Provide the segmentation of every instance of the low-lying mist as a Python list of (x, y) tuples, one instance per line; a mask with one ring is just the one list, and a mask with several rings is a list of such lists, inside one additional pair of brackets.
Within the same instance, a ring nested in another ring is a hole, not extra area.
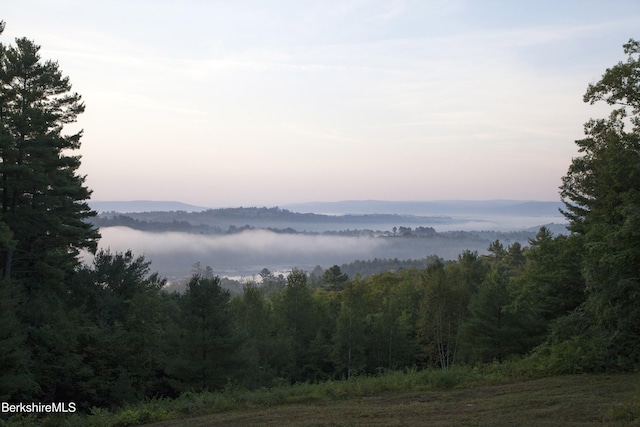
[[(265, 268), (276, 272), (296, 267), (309, 271), (318, 265), (324, 268), (360, 260), (385, 259), (419, 259), (434, 255), (447, 259), (454, 259), (466, 249), (475, 250), (483, 254), (495, 235), (468, 234), (439, 234), (427, 238), (405, 237), (356, 237), (278, 233), (260, 229), (246, 230), (236, 234), (212, 235), (172, 232), (155, 233), (136, 230), (125, 227), (107, 227), (99, 229), (102, 235), (99, 248), (122, 252), (131, 249), (135, 255), (144, 255), (145, 259), (152, 262), (150, 269), (171, 280), (189, 277), (194, 263), (199, 262), (203, 266), (211, 266), (217, 275), (230, 277), (255, 275)], [(516, 241), (526, 245), (528, 234), (499, 237), (505, 246)]]
[(100, 230), (102, 236), (99, 247), (104, 249), (109, 248), (113, 251), (125, 251), (130, 249), (137, 255), (144, 255), (147, 260), (152, 261), (152, 270), (166, 277), (181, 277), (190, 274), (191, 266), (196, 262), (211, 266), (216, 274), (228, 276), (257, 274), (262, 268), (279, 269), (296, 267), (311, 268), (316, 265), (327, 265), (340, 264), (357, 259), (370, 259), (385, 253), (389, 243), (383, 239), (367, 237), (348, 237), (317, 235), (283, 234), (262, 230), (247, 230), (240, 233), (224, 235), (204, 235), (174, 232), (156, 233), (145, 232), (123, 227), (108, 227)]

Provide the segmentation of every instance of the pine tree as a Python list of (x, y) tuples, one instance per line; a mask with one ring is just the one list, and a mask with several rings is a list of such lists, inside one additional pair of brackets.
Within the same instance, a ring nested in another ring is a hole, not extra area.
[(61, 74), (57, 62), (41, 60), (38, 45), (25, 38), (15, 39), (15, 45), (0, 46), (0, 223), (5, 223), (16, 245), (3, 245), (0, 266), (4, 278), (60, 279), (77, 264), (77, 256), (81, 249), (95, 250), (99, 233), (84, 220), (95, 215), (86, 202), (91, 193), (84, 185), (84, 177), (78, 175), (77, 170), (80, 165), (80, 157), (70, 153), (79, 149), (82, 131), (67, 135), (63, 133), (65, 124), (73, 123), (85, 107), (77, 93), (72, 93), (69, 79)]
[[(79, 378), (83, 375), (78, 325), (83, 317), (81, 311), (72, 304), (68, 285), (79, 261), (79, 252), (83, 249), (95, 250), (99, 233), (85, 220), (94, 214), (86, 202), (90, 194), (77, 170), (80, 165), (80, 157), (71, 153), (80, 147), (81, 132), (65, 135), (64, 126), (73, 123), (84, 108), (80, 95), (71, 92), (71, 85), (54, 61), (40, 61), (39, 46), (27, 39), (19, 37), (12, 46), (0, 43), (0, 270), (2, 293), (7, 294), (9, 285), (17, 287), (19, 297), (3, 301), (3, 322), (13, 322), (16, 335), (8, 335), (0, 330), (0, 346), (12, 346), (15, 352), (2, 352), (1, 359), (10, 365), (0, 373), (0, 382), (20, 378), (23, 384), (13, 390), (14, 398), (54, 401), (71, 400), (76, 395)], [(4, 28), (4, 23), (0, 23), (0, 34)], [(28, 304), (19, 304), (20, 298)]]

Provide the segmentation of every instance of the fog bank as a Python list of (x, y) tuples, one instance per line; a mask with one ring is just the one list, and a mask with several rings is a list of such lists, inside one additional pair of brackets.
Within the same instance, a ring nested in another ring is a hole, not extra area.
[(429, 237), (354, 237), (276, 233), (259, 229), (247, 230), (240, 233), (223, 235), (208, 235), (173, 232), (155, 233), (136, 230), (125, 227), (107, 227), (100, 229), (102, 236), (99, 248), (123, 252), (130, 249), (137, 255), (144, 255), (147, 260), (152, 262), (151, 270), (171, 280), (189, 277), (194, 262), (200, 262), (202, 266), (211, 266), (216, 274), (222, 276), (252, 276), (267, 268), (272, 271), (282, 271), (296, 267), (309, 271), (318, 265), (325, 268), (358, 260), (387, 259), (419, 259), (434, 255), (447, 259), (454, 259), (467, 248), (485, 254), (489, 243), (497, 238), (506, 246), (516, 241), (526, 246), (527, 239), (535, 234), (524, 232), (497, 236), (493, 233), (463, 233), (439, 234)]
[(144, 255), (146, 259), (152, 261), (152, 269), (167, 277), (181, 277), (189, 274), (192, 265), (196, 262), (211, 266), (218, 275), (255, 274), (263, 268), (276, 269), (297, 267), (304, 268), (311, 266), (340, 264), (357, 259), (369, 259), (386, 252), (389, 242), (383, 239), (364, 237), (347, 237), (316, 235), (283, 234), (262, 230), (248, 230), (237, 234), (221, 235), (203, 235), (173, 232), (159, 233), (144, 232), (124, 227), (108, 227), (100, 230), (102, 236), (99, 247), (104, 249), (109, 248), (113, 251), (125, 251), (130, 249), (137, 255)]

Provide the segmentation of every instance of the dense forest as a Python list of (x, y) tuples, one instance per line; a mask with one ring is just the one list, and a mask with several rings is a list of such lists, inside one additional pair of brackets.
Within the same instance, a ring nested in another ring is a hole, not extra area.
[(576, 142), (581, 155), (573, 160), (560, 188), (571, 233), (557, 236), (543, 226), (527, 244), (492, 242), (484, 255), (467, 250), (450, 262), (430, 258), (425, 264), (365, 277), (347, 274), (338, 265), (312, 274), (295, 269), (282, 279), (264, 270), (260, 282), (246, 285), (242, 293), (233, 297), (209, 268), (197, 268), (182, 293), (166, 292), (164, 279), (150, 272), (149, 261), (130, 252), (98, 251), (90, 266), (79, 261), (80, 250), (96, 251), (99, 232), (88, 220), (95, 215), (87, 203), (91, 193), (78, 173), (81, 132), (67, 135), (62, 131), (84, 111), (84, 105), (54, 61), (42, 61), (36, 43), (23, 38), (0, 46), (0, 200), (0, 400), (7, 402), (75, 402), (78, 410), (88, 412), (94, 407), (110, 408), (154, 396), (176, 396), (186, 391), (215, 390), (230, 385), (253, 388), (289, 383), (342, 379), (394, 370), (497, 362), (524, 355), (540, 358), (553, 373), (638, 369), (640, 356), (640, 43), (632, 40), (623, 46), (628, 59), (606, 70), (601, 80), (588, 86), (584, 99), (588, 103), (603, 101), (615, 107), (608, 118), (590, 120), (585, 126), (585, 138)]

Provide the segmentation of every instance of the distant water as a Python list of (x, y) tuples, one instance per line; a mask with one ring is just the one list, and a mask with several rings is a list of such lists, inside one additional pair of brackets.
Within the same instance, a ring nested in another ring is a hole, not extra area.
[(483, 231), (487, 230), (504, 231), (520, 231), (547, 224), (567, 224), (565, 216), (559, 215), (533, 216), (490, 215), (479, 217), (454, 217), (448, 222), (432, 225), (436, 230), (440, 232), (460, 230), (461, 231)]

